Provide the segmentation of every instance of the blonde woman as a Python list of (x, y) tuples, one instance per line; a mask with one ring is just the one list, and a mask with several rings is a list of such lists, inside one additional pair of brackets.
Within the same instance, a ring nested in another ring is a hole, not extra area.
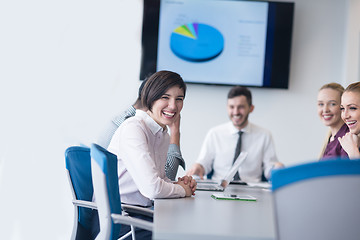
[(318, 114), (320, 118), (324, 125), (329, 127), (329, 134), (324, 145), (323, 150), (320, 157), (320, 160), (324, 160), (339, 157), (348, 158), (348, 154), (346, 152), (342, 147), (338, 139), (339, 137), (343, 137), (349, 130), (348, 126), (344, 122), (341, 117), (341, 112), (340, 107), (341, 101), (341, 97), (344, 91), (344, 89), (340, 84), (336, 83), (330, 83), (321, 87), (318, 93), (317, 103), (318, 107)]
[(341, 116), (343, 120), (348, 126), (350, 131), (344, 136), (338, 138), (339, 142), (340, 142), (342, 147), (347, 153), (350, 159), (356, 159), (360, 158), (359, 145), (360, 147), (360, 82), (356, 82), (349, 85), (345, 90), (342, 96), (341, 103)]

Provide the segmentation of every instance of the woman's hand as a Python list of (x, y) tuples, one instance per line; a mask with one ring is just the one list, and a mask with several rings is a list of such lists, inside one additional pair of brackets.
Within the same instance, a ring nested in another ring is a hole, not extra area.
[(178, 178), (178, 181), (182, 181), (186, 184), (188, 184), (192, 191), (192, 195), (195, 195), (196, 188), (197, 184), (196, 180), (191, 177), (193, 176), (183, 176), (182, 178)]
[(185, 191), (185, 195), (186, 197), (190, 197), (192, 194), (192, 192), (190, 186), (185, 184), (183, 181), (178, 181), (177, 184), (183, 187)]
[(180, 115), (179, 115), (172, 124), (168, 125), (170, 130), (170, 144), (175, 144), (179, 146), (180, 146), (180, 119), (181, 119)]
[(339, 137), (338, 140), (340, 143), (342, 147), (348, 155), (350, 159), (353, 159), (360, 158), (359, 146), (360, 140), (359, 136), (349, 132), (342, 137)]
[(186, 192), (186, 196), (188, 197), (192, 195), (195, 195), (196, 187), (197, 184), (195, 180), (190, 176), (183, 176), (181, 179), (179, 176), (177, 184), (181, 185), (185, 190)]

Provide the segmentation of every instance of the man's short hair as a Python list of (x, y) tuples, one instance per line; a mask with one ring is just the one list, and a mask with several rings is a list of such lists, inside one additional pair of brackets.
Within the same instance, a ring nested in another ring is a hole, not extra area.
[(177, 86), (184, 91), (184, 98), (186, 91), (186, 85), (180, 75), (174, 72), (168, 71), (159, 71), (150, 76), (146, 81), (141, 93), (141, 101), (144, 107), (152, 111), (152, 107), (154, 102), (159, 99), (165, 94), (167, 90), (175, 86)]
[(240, 96), (245, 96), (250, 107), (252, 104), (252, 95), (249, 89), (245, 87), (241, 86), (235, 86), (231, 88), (228, 94), (228, 99), (229, 99)]

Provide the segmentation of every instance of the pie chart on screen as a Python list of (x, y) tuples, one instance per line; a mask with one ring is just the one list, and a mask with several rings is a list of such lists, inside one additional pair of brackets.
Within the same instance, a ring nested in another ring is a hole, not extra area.
[(171, 34), (170, 41), (170, 47), (173, 53), (178, 57), (184, 60), (194, 62), (202, 62), (211, 60), (215, 58), (220, 55), (223, 50), (224, 46), (224, 39), (221, 33), (215, 28), (209, 25), (200, 23), (193, 22), (193, 23), (184, 24), (174, 29)]

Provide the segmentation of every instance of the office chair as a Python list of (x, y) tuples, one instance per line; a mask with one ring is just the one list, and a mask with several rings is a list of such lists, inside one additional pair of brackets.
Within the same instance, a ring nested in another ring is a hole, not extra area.
[[(91, 144), (91, 164), (95, 197), (98, 208), (100, 227), (100, 232), (96, 239), (97, 240), (110, 240), (117, 239), (120, 232), (120, 224), (130, 225), (132, 231), (119, 238), (123, 239), (132, 234), (132, 239), (135, 240), (135, 233), (134, 228), (136, 227), (151, 231), (153, 228), (153, 223), (145, 220), (130, 217), (123, 212), (119, 191), (117, 168), (117, 156), (107, 151), (107, 150), (96, 144)], [(145, 215), (152, 215), (153, 211), (138, 207), (133, 207), (139, 212), (143, 211)]]
[(360, 238), (360, 160), (330, 160), (318, 162), (308, 163), (272, 171), (272, 185), (274, 205), (276, 231), (277, 239), (282, 240), (317, 240), (321, 239), (332, 240), (344, 239), (349, 240)]
[(92, 202), (93, 192), (93, 188), (91, 172), (91, 166), (90, 149), (86, 147), (73, 146), (66, 149), (65, 154), (65, 160), (67, 173), (73, 197), (74, 213), (74, 222), (71, 240), (93, 240), (99, 231), (99, 226), (97, 220), (96, 204)]

